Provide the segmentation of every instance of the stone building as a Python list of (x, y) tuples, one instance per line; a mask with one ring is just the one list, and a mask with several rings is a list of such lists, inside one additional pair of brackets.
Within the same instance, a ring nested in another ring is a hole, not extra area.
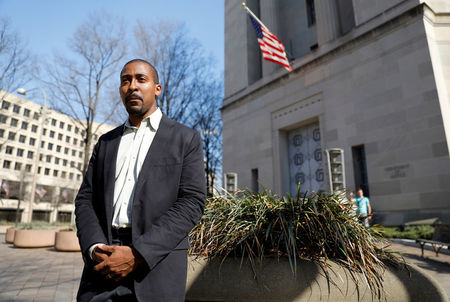
[[(21, 200), (20, 204), (21, 222), (28, 222), (29, 212), (29, 204), (33, 179), (35, 158), (38, 153), (40, 153), (35, 197), (32, 219), (53, 222), (69, 222), (74, 208), (73, 202), (82, 180), (82, 170), (84, 155), (83, 127), (80, 127), (80, 121), (76, 121), (67, 115), (50, 109), (46, 110), (46, 121), (43, 125), (43, 129), (40, 152), (38, 150), (39, 135), (41, 131), (41, 122), (42, 106), (38, 104), (12, 94), (0, 91), (3, 97), (0, 104), (0, 220), (14, 221), (19, 198)], [(90, 152), (101, 134), (105, 133), (114, 127), (103, 123), (94, 134)], [(99, 125), (94, 123), (94, 130)]]
[(239, 0), (226, 0), (225, 5), (225, 96), (223, 104), (223, 171), (237, 174), (240, 188), (258, 189), (258, 183), (279, 193), (296, 192), (297, 182), (303, 183), (303, 190), (331, 189), (330, 165), (325, 156), (325, 150), (342, 149), (344, 156), (343, 166), (345, 187), (353, 190), (362, 186), (371, 200), (378, 222), (388, 225), (435, 217), (450, 220), (450, 160), (449, 156), (450, 130), (450, 0), (248, 0), (247, 5), (284, 44), (294, 71), (289, 73), (278, 64), (262, 61), (254, 30)]

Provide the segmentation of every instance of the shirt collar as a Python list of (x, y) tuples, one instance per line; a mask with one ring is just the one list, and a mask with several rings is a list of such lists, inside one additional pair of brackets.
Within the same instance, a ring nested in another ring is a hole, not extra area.
[[(141, 125), (146, 125), (144, 126), (150, 127), (151, 130), (155, 132), (158, 130), (160, 122), (162, 118), (162, 113), (159, 107), (157, 107), (157, 109), (151, 114), (142, 120)], [(125, 122), (125, 127), (124, 131), (129, 130), (136, 130), (139, 128), (130, 124), (129, 120), (128, 118)]]

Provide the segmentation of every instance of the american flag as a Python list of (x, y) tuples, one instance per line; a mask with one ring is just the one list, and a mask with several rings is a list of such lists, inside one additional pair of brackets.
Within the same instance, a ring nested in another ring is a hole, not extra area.
[(4, 180), (6, 181), (3, 181), (2, 186), (2, 188), (5, 193), (6, 198), (10, 197), (9, 196), (10, 191), (9, 188), (9, 184), (8, 180)]
[(36, 189), (36, 193), (37, 193), (40, 199), (42, 199), (45, 195), (47, 192), (43, 187), (39, 185)]
[(292, 71), (292, 69), (287, 58), (284, 46), (272, 32), (263, 24), (262, 24), (260, 20), (256, 18), (248, 7), (244, 6), (248, 14), (252, 24), (256, 32), (257, 37), (263, 57), (263, 59), (279, 64), (289, 71)]

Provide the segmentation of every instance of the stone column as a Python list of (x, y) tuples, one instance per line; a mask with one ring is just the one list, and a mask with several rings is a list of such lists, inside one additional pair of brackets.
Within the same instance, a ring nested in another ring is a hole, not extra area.
[[(264, 24), (277, 38), (281, 40), (279, 29), (279, 21), (278, 14), (279, 10), (278, 5), (278, 0), (260, 0), (260, 19)], [(271, 74), (276, 70), (283, 67), (280, 65), (269, 61), (263, 60), (262, 69), (263, 77), (267, 76)]]
[(335, 39), (339, 36), (341, 31), (340, 28), (339, 17), (337, 5), (336, 0), (314, 0), (316, 17), (317, 35), (318, 45), (320, 46), (330, 41)]

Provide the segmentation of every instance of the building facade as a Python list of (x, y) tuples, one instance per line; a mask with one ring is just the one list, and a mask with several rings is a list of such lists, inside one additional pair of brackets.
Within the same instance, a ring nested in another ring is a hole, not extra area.
[(223, 104), (223, 171), (237, 174), (240, 188), (257, 189), (259, 184), (280, 194), (296, 193), (298, 183), (302, 183), (302, 191), (330, 190), (334, 176), (334, 168), (325, 155), (328, 150), (343, 150), (340, 183), (353, 190), (362, 188), (369, 197), (379, 223), (393, 225), (415, 220), (437, 217), (443, 220), (450, 220), (450, 90), (450, 2), (445, 0), (248, 0), (247, 5), (284, 44), (294, 71), (289, 73), (282, 67), (273, 63), (262, 61), (254, 30), (241, 6), (241, 1), (227, 0), (225, 4), (225, 96)]
[[(35, 200), (33, 207), (32, 219), (51, 222), (70, 222), (74, 208), (74, 199), (83, 177), (82, 173), (84, 154), (84, 131), (83, 122), (74, 120), (69, 116), (47, 108), (45, 122), (41, 123), (43, 110), (42, 106), (38, 104), (4, 91), (0, 92), (4, 96), (0, 103), (0, 177), (1, 188), (0, 199), (0, 220), (14, 221), (19, 205), (20, 221), (29, 222), (29, 205), (34, 174), (34, 166), (36, 157), (39, 152)], [(101, 134), (108, 132), (114, 126), (94, 124), (94, 129), (99, 127), (93, 138), (90, 152)], [(43, 125), (40, 148), (38, 144), (42, 125)]]

